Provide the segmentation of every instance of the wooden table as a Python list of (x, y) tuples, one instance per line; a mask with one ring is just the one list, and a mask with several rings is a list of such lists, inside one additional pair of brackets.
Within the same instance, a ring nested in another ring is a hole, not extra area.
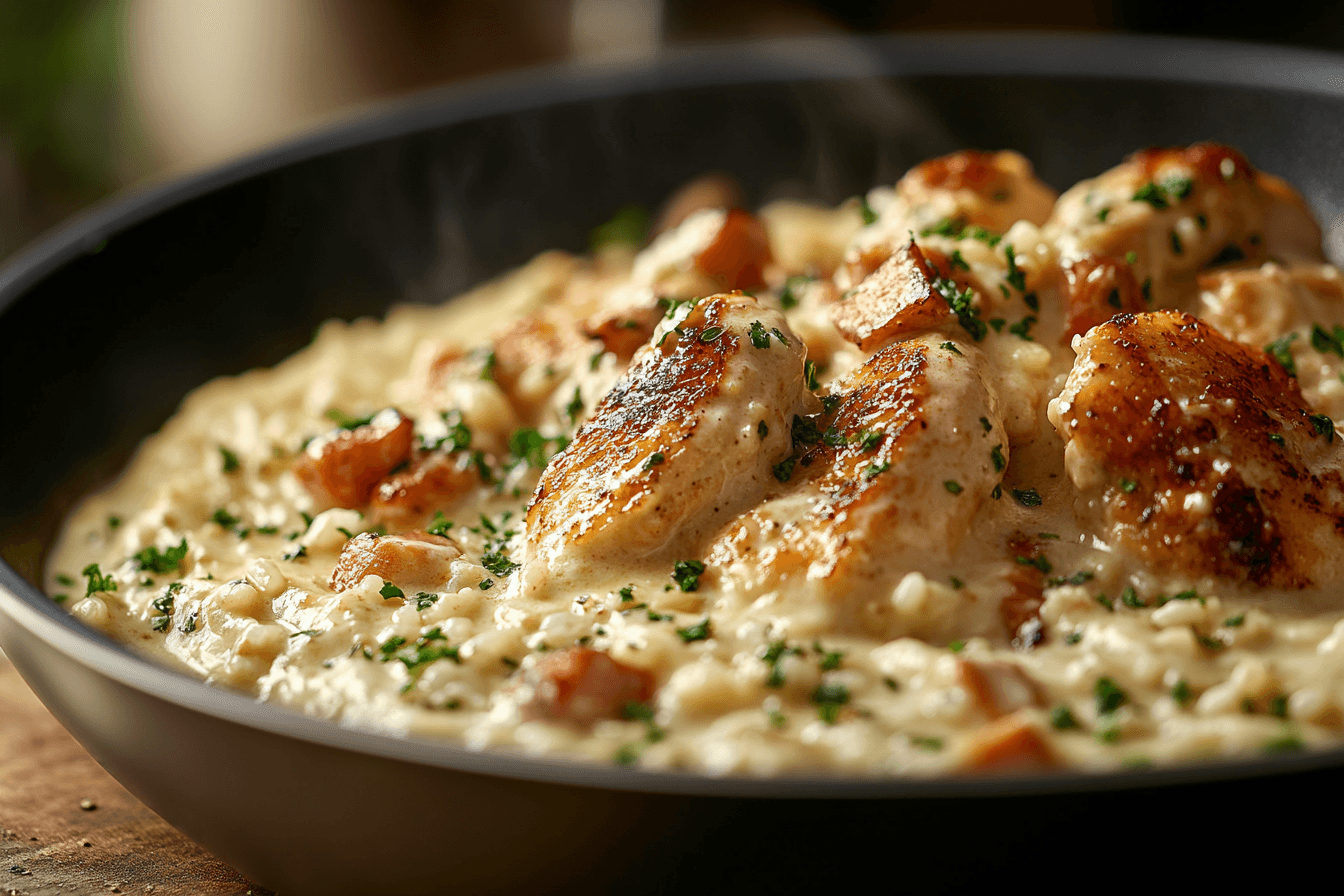
[(4, 655), (0, 653), (0, 896), (69, 896), (73, 894), (154, 894), (158, 896), (262, 896), (271, 892), (254, 885), (162, 820), (111, 778), (41, 705)]

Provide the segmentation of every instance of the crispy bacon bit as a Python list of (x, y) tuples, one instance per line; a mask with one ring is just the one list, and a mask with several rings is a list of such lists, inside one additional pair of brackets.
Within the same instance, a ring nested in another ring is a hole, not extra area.
[(912, 242), (900, 248), (870, 276), (851, 292), (849, 296), (830, 308), (832, 321), (844, 337), (866, 351), (871, 351), (898, 335), (934, 327), (955, 318), (948, 303), (932, 286), (939, 275), (918, 246)]
[(621, 663), (602, 652), (588, 648), (575, 647), (549, 653), (538, 662), (529, 676), (534, 689), (533, 697), (523, 708), (527, 716), (584, 725), (603, 719), (620, 718), (627, 705), (647, 702), (653, 695), (655, 690), (653, 675), (647, 672)]
[(380, 536), (365, 532), (347, 541), (341, 552), (330, 580), (331, 587), (337, 592), (356, 587), (367, 575), (375, 575), (408, 591), (434, 591), (451, 577), (451, 563), (463, 554), (452, 539), (423, 532), (409, 532), (394, 536)]
[(368, 423), (350, 430), (339, 429), (311, 441), (294, 463), (294, 473), (321, 506), (356, 508), (367, 504), (378, 482), (409, 458), (412, 446), (413, 421), (392, 408), (379, 413)]
[(378, 483), (371, 500), (373, 514), (377, 520), (394, 521), (403, 525), (418, 522), (433, 511), (446, 508), (470, 493), (481, 484), (480, 475), (468, 451), (460, 451), (447, 454), (440, 452), (425, 453), (413, 460), (410, 468), (384, 478)]
[(988, 725), (973, 737), (965, 758), (965, 767), (969, 770), (992, 772), (1016, 772), (1055, 767), (1060, 763), (1040, 733), (1028, 722), (1020, 718), (1009, 716)]
[(749, 290), (764, 286), (763, 270), (772, 260), (768, 234), (762, 222), (752, 214), (739, 209), (731, 209), (727, 213), (724, 223), (717, 236), (695, 259), (696, 266), (724, 290)]
[(1067, 346), (1075, 335), (1080, 335), (1120, 313), (1136, 313), (1147, 310), (1142, 291), (1129, 265), (1122, 260), (1109, 256), (1090, 255), (1061, 268), (1065, 281), (1065, 297), (1068, 304), (1068, 327), (1061, 340)]
[(993, 720), (1026, 707), (1040, 704), (1041, 698), (1039, 685), (1018, 667), (1008, 662), (979, 662), (968, 660), (958, 660), (957, 669), (959, 681), (972, 697), (980, 711)]
[(649, 341), (658, 322), (664, 314), (664, 307), (652, 302), (647, 306), (600, 313), (589, 319), (584, 325), (584, 334), (589, 338), (601, 340), (604, 350), (612, 353), (623, 361), (629, 361), (637, 350)]

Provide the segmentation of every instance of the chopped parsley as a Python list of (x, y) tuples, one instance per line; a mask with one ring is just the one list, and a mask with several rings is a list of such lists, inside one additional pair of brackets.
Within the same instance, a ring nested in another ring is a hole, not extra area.
[(949, 279), (938, 277), (932, 283), (933, 288), (947, 303), (949, 307), (957, 317), (960, 325), (977, 342), (983, 340), (987, 332), (986, 323), (979, 318), (979, 310), (971, 303), (975, 293), (969, 288), (961, 291), (955, 282)]
[(414, 598), (414, 605), (418, 611), (423, 611), (429, 608), (439, 600), (439, 596), (437, 593), (423, 592), (418, 592)]
[(1289, 348), (1290, 344), (1299, 336), (1294, 332), (1286, 335), (1266, 345), (1265, 350), (1284, 370), (1291, 377), (1297, 377), (1297, 370), (1294, 359)]
[(983, 429), (987, 433), (993, 430), (993, 426), (987, 418), (982, 416), (979, 421)]
[(1094, 686), (1094, 694), (1099, 715), (1112, 713), (1129, 702), (1129, 698), (1126, 692), (1119, 687), (1113, 679), (1107, 676), (1099, 677)]
[(1183, 254), (1183, 245), (1178, 234), (1174, 229), (1169, 233), (1171, 247), (1173, 254), (1179, 255)]
[(1036, 488), (1020, 489), (1013, 488), (1011, 491), (1014, 497), (1021, 506), (1034, 508), (1042, 506), (1043, 500)]
[(1034, 339), (1030, 334), (1031, 327), (1037, 322), (1037, 318), (1031, 315), (1027, 315), (1016, 323), (1008, 327), (1008, 331), (1013, 334), (1026, 341), (1034, 341)]
[(1121, 602), (1126, 606), (1135, 609), (1144, 608), (1147, 606), (1146, 602), (1139, 598), (1135, 589), (1131, 586), (1127, 586), (1121, 593)]
[(841, 708), (850, 702), (850, 694), (848, 688), (843, 684), (836, 682), (823, 682), (811, 693), (811, 701), (817, 706), (819, 718), (827, 724), (833, 724), (837, 721)]
[(628, 585), (619, 589), (618, 593), (622, 602), (628, 602), (633, 601), (633, 585)]
[(1031, 557), (1019, 555), (1015, 557), (1015, 562), (1020, 565), (1033, 567), (1037, 569), (1042, 573), (1047, 575), (1053, 570), (1053, 566), (1044, 555), (1038, 555)]
[(211, 521), (226, 529), (234, 529), (241, 521), (241, 519), (231, 514), (224, 508), (219, 508), (212, 514)]
[(960, 356), (963, 354), (954, 343), (949, 341), (941, 344), (940, 348)]
[(156, 546), (150, 546), (136, 553), (133, 558), (139, 570), (163, 574), (178, 570), (188, 551), (187, 541), (185, 536), (178, 545), (161, 551)]
[(808, 359), (804, 364), (804, 378), (806, 387), (810, 390), (814, 391), (818, 389), (819, 385), (817, 377), (817, 366), (815, 361)]
[(782, 665), (783, 659), (787, 656), (801, 654), (801, 650), (797, 648), (788, 646), (784, 640), (770, 642), (761, 658), (771, 669), (766, 681), (767, 686), (773, 688), (782, 687), (785, 681)]
[(1097, 220), (1100, 222), (1105, 223), (1111, 210), (1110, 207), (1102, 207), (1096, 214)]
[(705, 640), (711, 637), (712, 633), (712, 627), (711, 620), (707, 617), (699, 623), (685, 628), (680, 628), (676, 630), (683, 642), (688, 643), (696, 641)]
[(772, 467), (772, 473), (777, 480), (781, 482), (786, 482), (790, 480), (796, 461), (794, 457), (789, 457)]
[(1024, 292), (1026, 283), (1025, 272), (1017, 264), (1013, 245), (1007, 245), (1004, 252), (1008, 266), (1008, 271), (1004, 279), (1019, 292)]
[(1228, 618), (1223, 621), (1223, 625), (1226, 627), (1239, 627), (1243, 625), (1245, 620), (1245, 614), (1239, 614)]
[(765, 421), (762, 420), (758, 422), (757, 429), (758, 437), (763, 440), (769, 435), (769, 428)]
[[(990, 455), (995, 473), (1001, 473), (1006, 467), (1006, 461), (1002, 452), (1002, 444), (994, 446), (991, 450)], [(982, 417), (982, 422), (986, 422)]]
[(324, 417), (336, 424), (339, 429), (346, 430), (353, 430), (369, 424), (378, 412), (372, 413), (364, 417), (353, 417), (336, 408), (331, 408), (325, 412)]
[(1271, 698), (1268, 705), (1268, 710), (1270, 714), (1280, 718), (1286, 719), (1288, 716), (1288, 699), (1286, 695), (1278, 694)]
[(889, 462), (885, 461), (870, 463), (865, 469), (863, 475), (866, 480), (870, 480), (884, 472), (889, 468)]
[(1332, 442), (1335, 434), (1333, 421), (1330, 417), (1324, 414), (1317, 414), (1308, 416), (1308, 420), (1316, 434), (1325, 436), (1327, 442)]
[(571, 423), (577, 422), (577, 418), (584, 411), (584, 405), (580, 388), (576, 386), (572, 399), (565, 405), (565, 412)]
[(666, 732), (654, 722), (655, 710), (647, 704), (635, 702), (630, 702), (623, 706), (621, 714), (624, 719), (642, 721), (646, 726), (646, 740), (651, 743), (655, 743), (665, 738)]
[(813, 650), (817, 653), (821, 655), (818, 666), (821, 671), (832, 671), (840, 668), (844, 655), (842, 651), (827, 651), (818, 641), (813, 643)]
[(797, 306), (801, 300), (801, 294), (815, 278), (801, 275), (789, 277), (786, 281), (780, 297), (781, 307), (787, 310)]
[(963, 490), (962, 486), (954, 480), (948, 480), (943, 483), (946, 490), (953, 495), (959, 495)]
[(1336, 325), (1331, 333), (1318, 324), (1313, 324), (1311, 338), (1312, 347), (1323, 354), (1332, 353), (1344, 359), (1344, 327)]
[(1151, 181), (1138, 189), (1132, 197), (1130, 201), (1145, 201), (1158, 211), (1168, 208), (1168, 202), (1161, 187)]
[(865, 226), (871, 225), (877, 221), (879, 217), (877, 213), (871, 206), (866, 197), (860, 197), (860, 202), (859, 209)]
[[(534, 469), (543, 469), (553, 454), (567, 447), (568, 439), (563, 436), (547, 437), (541, 435), (536, 429), (524, 428), (516, 431), (510, 435), (508, 446), (509, 455), (514, 459), (511, 465), (523, 463)], [(548, 451), (548, 447), (553, 445), (554, 449)]]
[(401, 598), (405, 597), (404, 591), (391, 582), (385, 582), (379, 592), (382, 598), (386, 600), (388, 599)]
[(971, 266), (967, 263), (959, 250), (954, 250), (950, 257), (950, 262), (953, 268), (969, 271)]
[[(1025, 293), (1023, 299), (1026, 305), (1034, 311), (1039, 311), (1039, 298), (1035, 292)], [(1112, 292), (1117, 297), (1114, 303), (1115, 307), (1119, 308), (1118, 293)]]
[(858, 433), (855, 439), (856, 446), (862, 451), (869, 451), (876, 447), (882, 440), (883, 435), (880, 431), (864, 430)]
[(1074, 729), (1079, 727), (1078, 723), (1068, 706), (1064, 705), (1059, 705), (1052, 709), (1050, 713), (1050, 722), (1053, 727), (1058, 730), (1065, 730)]
[(454, 525), (453, 521), (449, 520), (441, 511), (436, 511), (433, 519), (426, 529), (427, 533), (438, 536), (446, 536), (447, 533)]
[(700, 577), (705, 571), (705, 566), (703, 562), (696, 560), (677, 560), (674, 564), (671, 575), (681, 592), (694, 592), (698, 590)]
[(810, 418), (805, 418), (795, 414), (792, 421), (791, 432), (791, 438), (794, 444), (811, 445), (818, 443), (822, 438), (822, 433), (817, 427), (814, 420)]
[(1261, 749), (1264, 753), (1273, 755), (1296, 752), (1300, 752), (1305, 749), (1305, 744), (1298, 735), (1291, 733), (1286, 733), (1265, 743)]
[(1065, 577), (1055, 577), (1046, 581), (1046, 586), (1051, 587), (1057, 587), (1063, 585), (1082, 585), (1096, 577), (1094, 573), (1090, 571), (1079, 571)]
[(509, 575), (518, 568), (519, 564), (511, 560), (499, 550), (486, 552), (482, 557), (481, 565), (497, 576), (504, 577)]
[(1127, 252), (1125, 256), (1125, 260), (1128, 264), (1132, 265), (1136, 263), (1138, 259), (1137, 253), (1131, 250)]
[(760, 321), (753, 321), (749, 329), (749, 337), (752, 344), (755, 348), (762, 349), (768, 349), (770, 345), (770, 335), (763, 325)]
[(964, 582), (956, 576), (951, 576), (949, 579), (950, 583), (954, 590), (961, 590), (964, 586)]
[(703, 344), (711, 343), (718, 339), (724, 332), (724, 328), (720, 326), (711, 326), (703, 329), (699, 335), (698, 341)]
[(60, 573), (55, 576), (55, 581), (59, 584), (66, 587), (70, 587), (75, 584), (75, 580), (70, 576), (64, 573)]
[(1094, 600), (1109, 611), (1114, 612), (1114, 604), (1111, 598), (1110, 598), (1102, 592), (1094, 596)]
[(654, 466), (662, 464), (665, 460), (664, 454), (660, 452), (653, 452), (648, 458), (643, 466), (643, 470), (649, 470)]
[(954, 653), (960, 653), (966, 646), (966, 641), (959, 639), (949, 642), (948, 647), (949, 650)]
[(1280, 434), (1276, 433), (1272, 433), (1267, 436), (1268, 440), (1277, 445), (1282, 446), (1286, 444), (1286, 439)]
[(645, 242), (649, 230), (650, 218), (648, 211), (638, 205), (628, 205), (619, 209), (611, 219), (596, 227), (589, 233), (589, 246), (594, 251), (608, 245), (626, 245), (637, 247)]
[(1175, 702), (1181, 706), (1186, 706), (1191, 700), (1193, 695), (1190, 686), (1186, 680), (1182, 679), (1177, 681), (1170, 691), (1170, 695)]
[(425, 446), (433, 450), (445, 449), (451, 452), (469, 449), (472, 438), (472, 432), (464, 423), (460, 411), (441, 411), (440, 416), (447, 430), (446, 435)]
[(907, 735), (909, 741), (911, 745), (919, 749), (931, 752), (937, 752), (943, 749), (944, 743), (943, 739), (931, 736)]
[(1120, 481), (1120, 487), (1123, 492), (1128, 493), (1133, 493), (1137, 488), (1138, 484), (1136, 481), (1122, 478)]
[(218, 448), (222, 461), (222, 471), (225, 473), (231, 473), (237, 471), (240, 467), (240, 462), (237, 454), (221, 444)]

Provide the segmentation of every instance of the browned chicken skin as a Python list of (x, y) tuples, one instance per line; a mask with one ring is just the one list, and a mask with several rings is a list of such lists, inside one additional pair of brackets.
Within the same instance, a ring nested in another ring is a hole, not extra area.
[(627, 562), (686, 549), (704, 526), (760, 499), (772, 465), (788, 453), (788, 419), (816, 402), (803, 386), (803, 347), (779, 313), (760, 306), (748, 295), (719, 295), (700, 301), (680, 323), (638, 353), (630, 370), (605, 397), (565, 451), (555, 457), (544, 472), (526, 516), (529, 556), (545, 565), (560, 559), (581, 564), (615, 556)]
[(1329, 418), (1315, 414), (1285, 370), (1264, 351), (1231, 341), (1201, 321), (1173, 311), (1118, 316), (1075, 342), (1078, 358), (1061, 395), (1050, 405), (1051, 420), (1065, 441), (1067, 472), (1085, 497), (1098, 497), (1110, 538), (1158, 570), (1212, 576), (1263, 586), (1301, 588), (1333, 582), (1344, 572), (1344, 485), (1340, 473), (1344, 449)]
[(312, 440), (294, 462), (294, 472), (321, 507), (357, 508), (366, 505), (380, 480), (410, 457), (413, 438), (413, 421), (396, 410), (388, 409), (377, 414), (367, 423), (351, 429), (338, 429)]

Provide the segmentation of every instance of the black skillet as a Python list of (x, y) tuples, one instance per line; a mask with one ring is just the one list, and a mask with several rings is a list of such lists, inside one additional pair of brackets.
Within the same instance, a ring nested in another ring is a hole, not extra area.
[(394, 301), (438, 302), (549, 247), (582, 250), (588, 230), (628, 202), (653, 206), (686, 180), (711, 168), (733, 172), (753, 205), (784, 194), (833, 203), (895, 178), (916, 161), (962, 147), (1018, 148), (1057, 189), (1109, 167), (1137, 147), (1211, 139), (1231, 144), (1303, 190), (1322, 222), (1332, 257), (1344, 256), (1344, 62), (1333, 56), (1243, 45), (1113, 37), (920, 35), (867, 41), (815, 40), (699, 48), (633, 67), (548, 69), (442, 91), (187, 179), (149, 188), (92, 212), (23, 252), (0, 271), (0, 550), (0, 644), (41, 699), (105, 767), (157, 812), (246, 873), (283, 893), (584, 892), (836, 892), (857, 887), (948, 891), (981, 884), (1108, 889), (1124, 880), (1215, 885), (1259, 869), (1295, 876), (1312, 867), (1333, 826), (1310, 818), (1339, 799), (1344, 750), (1096, 776), (1065, 774), (1003, 780), (716, 779), (545, 761), (363, 734), (264, 706), (151, 665), (75, 623), (37, 590), (38, 570), (59, 520), (79, 495), (107, 480), (188, 391), (213, 376), (276, 362), (306, 343), (322, 319), (382, 313)]

